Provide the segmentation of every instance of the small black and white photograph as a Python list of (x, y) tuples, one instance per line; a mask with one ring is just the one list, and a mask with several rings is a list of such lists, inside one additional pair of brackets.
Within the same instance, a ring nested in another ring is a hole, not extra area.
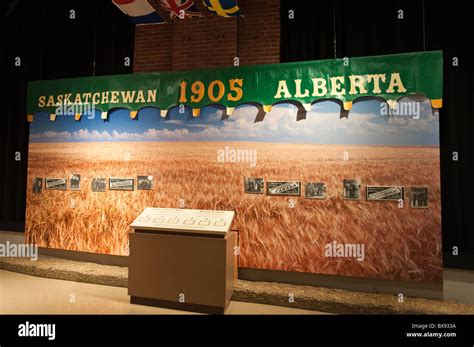
[(301, 184), (300, 182), (292, 181), (286, 181), (284, 182), (267, 182), (267, 195), (284, 196), (300, 196), (301, 194)]
[(349, 200), (359, 200), (360, 198), (360, 183), (358, 180), (354, 179), (344, 179), (343, 182), (343, 198)]
[(67, 190), (67, 179), (63, 178), (46, 178), (45, 181), (45, 189), (50, 190)]
[(92, 181), (92, 191), (95, 192), (105, 192), (106, 190), (106, 178), (93, 178)]
[(371, 201), (398, 201), (404, 199), (404, 187), (398, 186), (366, 186), (366, 200)]
[(306, 183), (305, 188), (305, 198), (310, 199), (326, 199), (327, 195), (326, 194), (326, 184), (324, 183)]
[(410, 207), (413, 208), (428, 208), (428, 187), (411, 187), (410, 190)]
[(81, 176), (80, 174), (72, 174), (70, 180), (70, 189), (73, 190), (80, 190)]
[(109, 190), (120, 190), (133, 191), (134, 189), (134, 178), (121, 178), (113, 177), (109, 179)]
[(137, 190), (151, 190), (153, 187), (153, 176), (138, 176), (137, 181)]
[(264, 179), (262, 178), (245, 178), (244, 183), (244, 192), (250, 194), (263, 194), (264, 192)]
[(38, 194), (42, 192), (43, 180), (42, 178), (34, 178), (33, 181), (33, 193)]

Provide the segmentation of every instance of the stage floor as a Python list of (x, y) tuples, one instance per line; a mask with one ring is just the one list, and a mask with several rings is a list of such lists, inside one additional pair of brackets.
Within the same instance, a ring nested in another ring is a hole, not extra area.
[[(3, 270), (0, 270), (0, 314), (195, 314), (190, 312), (130, 304), (126, 288), (76, 282), (31, 276)], [(320, 312), (277, 306), (243, 302), (232, 301), (225, 314), (325, 314)]]
[[(42, 306), (43, 296), (52, 300), (59, 300), (57, 313), (61, 312), (62, 307), (69, 307), (67, 296), (83, 285), (98, 285), (89, 298), (86, 289), (86, 301), (102, 299), (104, 305), (119, 306), (117, 313), (160, 313), (155, 309), (130, 304), (127, 292), (128, 268), (62, 259), (43, 255), (36, 262), (23, 258), (0, 258), (0, 269), (9, 270), (0, 272), (0, 313), (5, 313), (2, 307), (8, 307), (9, 298), (5, 288), (10, 288), (12, 297), (36, 298), (30, 304)], [(399, 303), (396, 295), (391, 294), (360, 292), (329, 288), (286, 284), (282, 283), (237, 280), (231, 304), (227, 313), (250, 313), (252, 307), (239, 306), (242, 302), (267, 305), (279, 307), (270, 313), (278, 314), (287, 312), (299, 314), (302, 309), (314, 313), (325, 312), (339, 314), (474, 314), (474, 305), (461, 304), (449, 301), (433, 300), (421, 298), (405, 297), (403, 303)], [(64, 287), (62, 294), (53, 294), (55, 287), (53, 283), (58, 280)], [(43, 281), (45, 288), (40, 284), (28, 283), (32, 281)], [(164, 313), (179, 312), (161, 309)], [(44, 278), (36, 278), (31, 276), (51, 278), (53, 282)], [(289, 297), (291, 293), (295, 300), (290, 302)], [(29, 275), (25, 277), (13, 272)], [(101, 306), (100, 301), (95, 301), (99, 304), (98, 311)], [(17, 279), (10, 280), (15, 274)], [(23, 294), (16, 295), (23, 290)]]

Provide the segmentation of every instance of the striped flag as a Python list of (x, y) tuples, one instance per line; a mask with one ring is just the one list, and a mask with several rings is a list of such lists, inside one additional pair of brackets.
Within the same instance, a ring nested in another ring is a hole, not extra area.
[(170, 12), (170, 18), (173, 19), (178, 18), (182, 10), (186, 18), (197, 17), (201, 17), (201, 14), (199, 10), (195, 5), (193, 0), (160, 0), (161, 4), (164, 9)]
[(240, 16), (241, 14), (236, 0), (204, 0), (204, 4), (209, 11), (214, 14), (224, 17), (231, 17)]
[(153, 24), (164, 23), (164, 20), (158, 15), (153, 7), (149, 4), (147, 0), (112, 0), (115, 5), (124, 13), (129, 16), (132, 21), (133, 22), (138, 25), (143, 24)]

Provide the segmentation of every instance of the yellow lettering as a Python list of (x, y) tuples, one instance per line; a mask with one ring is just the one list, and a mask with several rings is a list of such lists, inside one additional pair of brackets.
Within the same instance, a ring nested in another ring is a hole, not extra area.
[[(227, 99), (230, 101), (237, 101), (241, 99), (243, 95), (243, 92), (241, 87), (243, 86), (243, 79), (232, 79), (229, 81), (230, 91), (227, 95)], [(231, 94), (231, 92), (235, 92), (235, 96)]]
[(180, 96), (179, 101), (180, 103), (184, 103), (187, 102), (186, 93), (187, 82), (186, 81), (182, 81), (180, 84)]
[(312, 96), (321, 97), (321, 96), (325, 96), (328, 92), (327, 87), (327, 83), (326, 79), (322, 78), (312, 78), (313, 84), (313, 91)]
[(406, 92), (406, 89), (403, 84), (399, 73), (392, 73), (389, 85), (389, 88), (387, 89), (387, 93), (394, 93), (394, 88), (397, 87), (399, 93), (403, 93)]
[(47, 105), (46, 105), (47, 107), (54, 106), (55, 106), (54, 98), (51, 94), (48, 99)]
[(295, 81), (295, 85), (296, 89), (294, 97), (301, 98), (309, 96), (309, 90), (307, 89), (306, 88), (303, 94), (301, 91), (301, 79), (296, 79)]
[(70, 97), (71, 99), (72, 94), (70, 93), (66, 94), (64, 94), (63, 101), (64, 104), (70, 104), (71, 102)]
[(81, 94), (76, 94), (75, 101), (76, 104), (81, 104)]
[(84, 103), (89, 103), (89, 99), (93, 96), (92, 95), (91, 93), (85, 93), (83, 94), (84, 98)]
[(280, 80), (278, 86), (277, 91), (274, 97), (276, 99), (282, 98), (282, 94), (283, 94), (284, 98), (288, 98), (292, 97), (288, 89), (287, 84), (285, 80)]
[(356, 88), (360, 89), (359, 90), (359, 94), (364, 94), (368, 93), (364, 85), (365, 80), (363, 76), (357, 75), (351, 75), (350, 77), (349, 75), (350, 85), (351, 87), (349, 93), (351, 95), (357, 94), (357, 92)]
[(106, 92), (102, 92), (102, 95), (101, 104), (105, 104), (109, 102), (109, 93), (108, 91)]
[(118, 91), (111, 91), (111, 98), (110, 102), (113, 103), (119, 103), (118, 97), (119, 93)]
[[(214, 102), (218, 102), (223, 96), (225, 91), (225, 87), (222, 81), (218, 80), (214, 80), (209, 84), (208, 91), (208, 95), (210, 100)], [(218, 93), (216, 97), (214, 94), (214, 88), (217, 84), (218, 88)]]
[(100, 93), (98, 92), (96, 93), (94, 93), (92, 97), (93, 103), (94, 104), (98, 104), (100, 103), (99, 98), (100, 100)]
[(125, 92), (123, 91), (121, 92), (122, 100), (125, 103), (133, 103), (133, 102), (135, 95), (136, 92), (134, 91), (127, 91)]
[(195, 81), (191, 86), (191, 91), (194, 95), (191, 96), (191, 102), (197, 103), (201, 101), (203, 99), (205, 91), (205, 88), (203, 82), (199, 81)]
[(148, 90), (147, 93), (147, 102), (150, 103), (156, 103), (156, 99), (157, 91), (155, 90)]
[(330, 77), (331, 83), (331, 95), (339, 96), (344, 95), (346, 91), (345, 90), (342, 86), (342, 85), (344, 82), (344, 77), (342, 76), (337, 76), (335, 77)]
[(144, 94), (142, 90), (141, 90), (139, 91), (138, 91), (136, 100), (134, 101), (137, 103), (144, 103), (145, 101)]
[(383, 82), (387, 81), (386, 80), (386, 75), (384, 74), (369, 74), (371, 75), (367, 75), (367, 79), (368, 83), (371, 83), (373, 80), (373, 92), (374, 94), (378, 94), (381, 93), (380, 84), (380, 80)]

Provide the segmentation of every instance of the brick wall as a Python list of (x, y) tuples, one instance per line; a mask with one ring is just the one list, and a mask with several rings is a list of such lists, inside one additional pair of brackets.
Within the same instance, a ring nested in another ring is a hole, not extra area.
[(170, 47), (173, 47), (173, 27), (170, 25), (164, 24), (162, 25), (148, 25), (136, 27), (135, 33), (134, 54), (133, 68), (134, 72), (157, 71), (170, 70), (172, 67), (172, 57)]
[(202, 18), (175, 20), (166, 24), (142, 26), (137, 26), (135, 32), (134, 72), (145, 72), (196, 69), (201, 68), (233, 65), (235, 57), (239, 57), (240, 65), (247, 65), (273, 63), (278, 63), (280, 59), (280, 0), (239, 0), (239, 6), (245, 17), (238, 18), (224, 18), (210, 14), (204, 10)]
[(172, 70), (179, 70), (194, 69), (205, 67), (224, 66), (232, 64), (234, 58), (237, 54), (237, 19), (225, 18), (217, 16), (210, 16), (199, 19), (180, 20), (173, 24), (173, 44), (171, 49), (172, 55)]
[(280, 0), (246, 0), (244, 1), (239, 1), (239, 6), (245, 17), (239, 20), (239, 30), (238, 51), (241, 65), (247, 65), (273, 63), (280, 63)]

